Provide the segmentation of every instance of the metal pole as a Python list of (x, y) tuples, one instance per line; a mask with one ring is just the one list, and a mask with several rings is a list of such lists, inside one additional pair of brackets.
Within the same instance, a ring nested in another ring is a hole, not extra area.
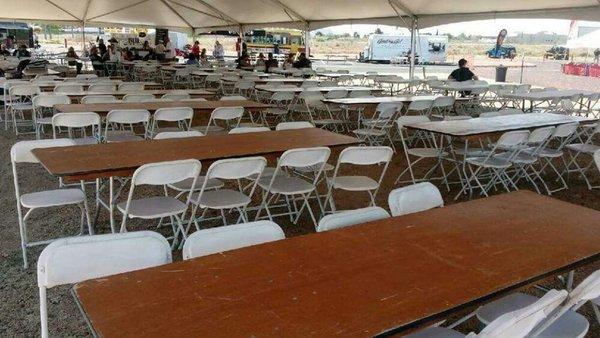
[(415, 61), (416, 39), (416, 32), (418, 24), (418, 20), (417, 17), (412, 16), (411, 36), (411, 40), (410, 59), (409, 78), (413, 79), (414, 75)]
[(82, 53), (84, 53), (86, 48), (86, 44), (85, 29), (85, 22), (83, 22), (82, 25)]
[(310, 58), (310, 28), (308, 22), (305, 27), (304, 34), (304, 43), (305, 53), (308, 58)]
[(523, 52), (522, 57), (521, 67), (520, 78), (520, 83), (523, 84), (524, 67), (524, 58), (525, 56)]

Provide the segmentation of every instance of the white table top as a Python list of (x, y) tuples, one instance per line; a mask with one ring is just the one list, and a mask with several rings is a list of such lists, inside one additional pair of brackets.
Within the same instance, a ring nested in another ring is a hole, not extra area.
[(464, 120), (436, 121), (421, 123), (406, 124), (405, 127), (458, 137), (471, 136), (492, 133), (526, 129), (557, 125), (574, 122), (579, 122), (592, 121), (595, 119), (547, 113), (531, 113), (527, 114), (520, 114), (500, 116), (488, 118), (476, 118)]
[(254, 87), (259, 90), (271, 92), (290, 92), (297, 93), (305, 91), (310, 91), (327, 92), (335, 90), (342, 90), (344, 89), (349, 91), (362, 90), (377, 91), (381, 91), (381, 89), (361, 86), (343, 86), (321, 87), (311, 87), (307, 88), (295, 87), (276, 87), (265, 85), (258, 85)]
[(429, 86), (434, 89), (449, 91), (466, 91), (480, 89), (488, 89), (490, 84), (484, 83), (474, 83), (465, 81), (467, 82), (448, 82), (444, 84), (438, 85), (440, 84), (430, 84)]
[(538, 101), (544, 101), (554, 99), (570, 98), (571, 97), (577, 95), (591, 94), (591, 92), (579, 90), (550, 90), (548, 91), (544, 91), (524, 93), (515, 93), (505, 94), (501, 97), (523, 100)]
[(425, 100), (433, 100), (442, 95), (406, 95), (404, 96), (389, 96), (375, 97), (353, 98), (331, 99), (327, 99), (323, 100), (324, 102), (337, 104), (352, 105), (364, 105), (368, 104), (391, 103), (405, 103), (414, 101)]

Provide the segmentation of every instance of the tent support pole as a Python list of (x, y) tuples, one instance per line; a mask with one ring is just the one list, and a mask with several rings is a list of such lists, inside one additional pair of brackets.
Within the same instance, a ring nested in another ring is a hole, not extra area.
[(310, 33), (310, 26), (308, 23), (305, 25), (304, 34), (304, 44), (305, 52), (307, 57), (310, 58), (310, 47), (311, 43), (310, 38), (311, 40)]
[(415, 63), (416, 39), (417, 37), (418, 20), (416, 16), (412, 16), (411, 35), (411, 43), (410, 56), (409, 77), (411, 79), (414, 77)]

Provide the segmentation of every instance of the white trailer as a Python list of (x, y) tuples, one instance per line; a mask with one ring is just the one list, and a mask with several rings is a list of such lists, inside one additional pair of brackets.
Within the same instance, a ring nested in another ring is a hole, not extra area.
[[(409, 35), (386, 35), (374, 34), (369, 37), (368, 44), (364, 50), (360, 59), (364, 62), (387, 63), (408, 63), (411, 46)], [(441, 36), (421, 35), (417, 37), (416, 52), (416, 63), (440, 63), (445, 62), (448, 40), (447, 36)]]

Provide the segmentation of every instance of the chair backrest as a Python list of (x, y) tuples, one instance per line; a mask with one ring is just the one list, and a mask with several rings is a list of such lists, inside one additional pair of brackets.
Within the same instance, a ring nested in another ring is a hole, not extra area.
[(154, 95), (150, 94), (127, 94), (122, 98), (123, 102), (145, 102), (154, 101), (155, 99)]
[(97, 103), (103, 103), (118, 102), (118, 101), (115, 96), (109, 95), (87, 95), (83, 97), (82, 96), (81, 102), (82, 104)]
[(162, 99), (171, 100), (175, 101), (188, 100), (191, 98), (189, 93), (168, 93), (161, 96)]
[(454, 97), (448, 96), (441, 96), (436, 98), (435, 98), (432, 104), (432, 107), (437, 108), (447, 107), (451, 107), (454, 105), (455, 99)]
[(295, 97), (294, 93), (290, 92), (276, 92), (271, 96), (270, 100), (276, 102), (286, 101), (291, 102), (294, 98)]
[(225, 159), (214, 162), (208, 169), (206, 173), (206, 178), (208, 179), (212, 178), (234, 180), (248, 177), (254, 175), (260, 176), (266, 164), (266, 159), (263, 157), (247, 157), (245, 158)]
[(29, 84), (23, 85), (19, 84), (19, 85), (10, 86), (9, 93), (10, 95), (15, 96), (25, 96), (32, 97), (40, 93), (40, 89), (37, 85)]
[(319, 222), (316, 228), (316, 232), (321, 232), (346, 227), (382, 219), (390, 217), (387, 211), (379, 207), (367, 207), (365, 208), (338, 212), (333, 214), (324, 216)]
[(187, 238), (184, 244), (182, 254), (184, 260), (241, 248), (279, 240), (285, 239), (285, 235), (282, 229), (276, 223), (269, 221), (257, 221), (254, 222), (223, 226), (200, 230), (195, 232)]
[(62, 138), (60, 139), (51, 139), (33, 140), (19, 141), (12, 146), (10, 151), (11, 157), (11, 161), (14, 163), (39, 163), (39, 160), (33, 155), (32, 150), (35, 149), (40, 148), (63, 147), (75, 145), (75, 143), (72, 139)]
[(55, 114), (52, 118), (52, 122), (53, 128), (59, 127), (72, 128), (82, 128), (92, 126), (99, 126), (101, 122), (101, 118), (97, 113), (93, 112), (78, 112), (76, 113), (61, 113)]
[(543, 127), (534, 129), (530, 134), (527, 142), (531, 144), (541, 144), (548, 140), (551, 136), (553, 134), (555, 127), (553, 126), (549, 126), (551, 127)]
[(403, 116), (399, 117), (396, 121), (397, 124), (399, 129), (403, 129), (405, 124), (420, 123), (430, 122), (430, 121), (429, 117), (422, 115), (418, 116)]
[(130, 194), (133, 192), (133, 186), (138, 185), (163, 185), (175, 183), (191, 178), (196, 179), (199, 174), (201, 169), (201, 162), (192, 158), (187, 160), (180, 160), (145, 164), (138, 168), (134, 173), (131, 180), (132, 188)]
[(285, 151), (280, 157), (278, 161), (278, 167), (283, 167), (300, 168), (317, 165), (324, 165), (327, 161), (331, 152), (330, 148), (324, 147), (315, 147), (311, 148), (298, 148)]
[(37, 268), (38, 286), (48, 288), (59, 285), (76, 283), (81, 281), (167, 264), (172, 262), (171, 249), (167, 240), (157, 232), (149, 231), (135, 231), (135, 232), (63, 238), (54, 241), (44, 248), (38, 260)]
[(600, 150), (596, 150), (593, 156), (596, 165), (599, 171), (600, 171)]
[(576, 121), (572, 123), (563, 124), (556, 126), (556, 127), (552, 136), (554, 138), (564, 138), (572, 136), (577, 130), (577, 129), (579, 125)]
[(310, 128), (314, 128), (315, 126), (309, 122), (303, 121), (296, 121), (292, 122), (280, 122), (280, 123), (276, 125), (276, 130), (282, 130), (299, 129)]
[(534, 303), (523, 308), (504, 314), (500, 316), (490, 323), (477, 335), (470, 334), (466, 337), (479, 337), (483, 338), (496, 337), (505, 337), (518, 338), (529, 337), (530, 332), (543, 320), (551, 313), (564, 301), (568, 293), (564, 290), (559, 291), (552, 289)]
[(74, 93), (84, 92), (84, 89), (83, 85), (79, 84), (60, 84), (55, 86), (53, 91), (56, 93), (61, 93), (61, 92), (65, 93), (69, 93), (76, 92)]
[(438, 207), (443, 207), (444, 203), (440, 191), (432, 184), (428, 182), (419, 183), (396, 189), (390, 192), (388, 199), (388, 203), (392, 216), (399, 216), (407, 214), (419, 212)]
[(33, 106), (36, 107), (53, 108), (54, 105), (61, 104), (70, 104), (71, 102), (70, 98), (66, 95), (47, 95), (41, 94), (43, 95), (36, 95), (33, 99)]
[(193, 109), (189, 107), (171, 107), (167, 108), (161, 108), (156, 110), (154, 114), (154, 121), (168, 121), (172, 122), (188, 120), (192, 120), (194, 113)]
[(149, 122), (150, 118), (150, 113), (148, 110), (140, 109), (118, 109), (109, 111), (106, 117), (106, 127), (108, 128), (108, 123), (126, 124), (145, 123)]
[(414, 100), (409, 104), (408, 109), (410, 111), (423, 111), (428, 110), (432, 107), (433, 103), (433, 100)]
[(242, 101), (249, 100), (245, 97), (240, 95), (233, 95), (229, 96), (224, 96), (220, 98), (220, 101)]
[(205, 135), (201, 132), (196, 130), (190, 130), (188, 131), (181, 131), (161, 132), (159, 133), (154, 136), (154, 139), (168, 139), (181, 138), (196, 137), (200, 137)]
[(118, 85), (118, 91), (121, 92), (136, 92), (143, 91), (145, 87), (146, 86), (142, 83), (128, 82), (130, 83), (122, 83)]
[(343, 149), (339, 156), (338, 161), (340, 163), (359, 165), (371, 165), (383, 163), (387, 163), (391, 160), (393, 153), (392, 148), (387, 146), (356, 146)]
[(347, 97), (348, 93), (348, 90), (344, 89), (335, 89), (337, 90), (332, 90), (327, 93), (326, 93), (324, 97), (328, 99), (339, 99)]
[(513, 131), (507, 132), (501, 135), (496, 144), (499, 148), (506, 147), (511, 148), (520, 144), (522, 144), (528, 140), (530, 133), (528, 130), (519, 130), (517, 131)]
[(115, 85), (114, 85), (110, 83), (94, 83), (96, 84), (91, 84), (88, 89), (89, 92), (110, 93), (111, 93), (115, 91)]
[(378, 119), (388, 119), (394, 117), (396, 113), (400, 112), (401, 111), (403, 107), (403, 103), (401, 102), (383, 102), (378, 104), (375, 110), (377, 114), (376, 114)]
[(228, 134), (240, 134), (244, 133), (263, 132), (269, 131), (271, 130), (267, 127), (238, 127), (231, 129)]
[(244, 111), (244, 107), (219, 107), (214, 109), (211, 115), (210, 120), (229, 120), (240, 119), (243, 115)]

